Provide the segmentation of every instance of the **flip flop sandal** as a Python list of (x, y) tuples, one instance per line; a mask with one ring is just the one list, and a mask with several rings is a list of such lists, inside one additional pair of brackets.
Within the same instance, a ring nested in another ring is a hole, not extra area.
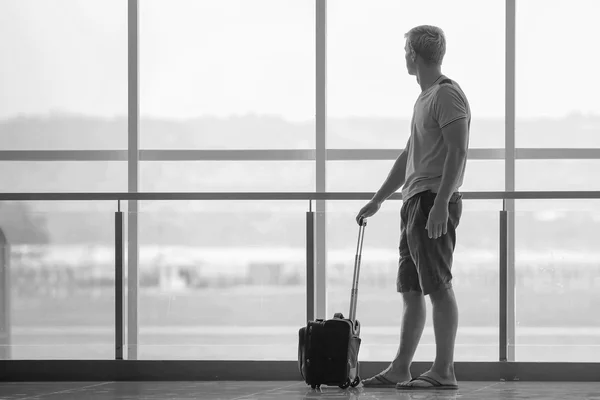
[(399, 383), (395, 386), (397, 390), (457, 390), (459, 385), (448, 385), (442, 384), (438, 381), (428, 376), (422, 375), (411, 379), (410, 383), (411, 382), (416, 381), (423, 381), (431, 384), (433, 386), (416, 386)]
[(368, 388), (369, 387), (393, 388), (396, 387), (397, 383), (392, 381), (388, 379), (384, 376), (380, 374), (378, 374), (370, 378), (363, 380), (363, 386)]

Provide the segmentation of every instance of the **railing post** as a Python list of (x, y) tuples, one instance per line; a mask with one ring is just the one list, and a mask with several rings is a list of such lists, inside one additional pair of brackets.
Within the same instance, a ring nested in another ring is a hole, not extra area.
[(1, 228), (0, 229), (0, 313), (0, 360), (7, 360), (11, 358), (11, 323), (10, 312), (11, 308), (10, 303), (11, 292), (10, 279), (10, 246), (6, 237)]
[(115, 360), (123, 360), (124, 346), (124, 317), (123, 312), (124, 298), (123, 294), (124, 262), (123, 220), (123, 213), (120, 209), (120, 200), (119, 203), (119, 207), (117, 212), (115, 212)]
[(508, 325), (507, 305), (508, 281), (508, 215), (505, 206), (505, 201), (503, 201), (503, 209), (500, 213), (500, 227), (499, 238), (500, 242), (499, 251), (499, 334), (499, 361), (505, 362), (508, 361), (507, 348), (508, 333), (507, 329)]
[(314, 282), (315, 274), (315, 245), (314, 224), (315, 220), (314, 213), (312, 210), (312, 201), (309, 201), (309, 210), (306, 214), (306, 309), (307, 321), (311, 321), (315, 320), (315, 280)]

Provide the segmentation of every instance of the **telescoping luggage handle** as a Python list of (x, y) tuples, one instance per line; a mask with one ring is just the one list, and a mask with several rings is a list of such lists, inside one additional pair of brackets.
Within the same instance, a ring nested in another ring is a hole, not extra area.
[(361, 256), (362, 252), (364, 234), (364, 230), (366, 225), (366, 220), (363, 218), (359, 218), (359, 234), (356, 254), (355, 259), (354, 272), (352, 285), (350, 307), (349, 318), (352, 322), (356, 320), (357, 297), (358, 289), (358, 285), (360, 269)]

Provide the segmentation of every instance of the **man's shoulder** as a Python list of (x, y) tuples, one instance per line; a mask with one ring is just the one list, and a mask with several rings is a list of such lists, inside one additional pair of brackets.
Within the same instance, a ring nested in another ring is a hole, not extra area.
[(436, 86), (436, 87), (435, 91), (438, 93), (457, 92), (455, 91), (462, 92), (462, 89), (460, 85), (454, 80), (449, 78), (445, 78), (439, 82)]
[(450, 78), (446, 77), (443, 78), (443, 79), (438, 82), (437, 86), (440, 87), (444, 85), (453, 85), (457, 84), (455, 81)]
[(459, 84), (455, 81), (448, 78), (440, 82), (434, 92), (434, 99), (440, 100), (444, 102), (460, 100), (467, 102), (466, 95)]

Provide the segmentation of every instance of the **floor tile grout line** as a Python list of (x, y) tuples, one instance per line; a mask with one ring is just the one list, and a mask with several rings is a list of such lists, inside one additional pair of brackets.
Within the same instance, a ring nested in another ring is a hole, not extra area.
[(90, 388), (104, 385), (109, 384), (115, 382), (104, 382), (100, 383), (86, 386), (58, 391), (56, 392), (46, 393), (38, 395), (26, 397), (18, 399), (19, 400), (26, 400), (42, 398), (42, 396), (50, 396), (63, 393), (67, 393), (76, 391)]
[(468, 393), (473, 393), (490, 388), (497, 385), (504, 383), (502, 382), (496, 382), (488, 386), (485, 386), (481, 388), (480, 388)]
[(255, 396), (260, 394), (267, 393), (287, 388), (301, 384), (303, 383), (301, 382), (297, 382), (292, 384), (277, 388), (266, 390), (261, 391), (256, 393), (248, 394), (240, 397), (236, 397), (230, 400), (242, 400), (249, 397), (250, 396)]

